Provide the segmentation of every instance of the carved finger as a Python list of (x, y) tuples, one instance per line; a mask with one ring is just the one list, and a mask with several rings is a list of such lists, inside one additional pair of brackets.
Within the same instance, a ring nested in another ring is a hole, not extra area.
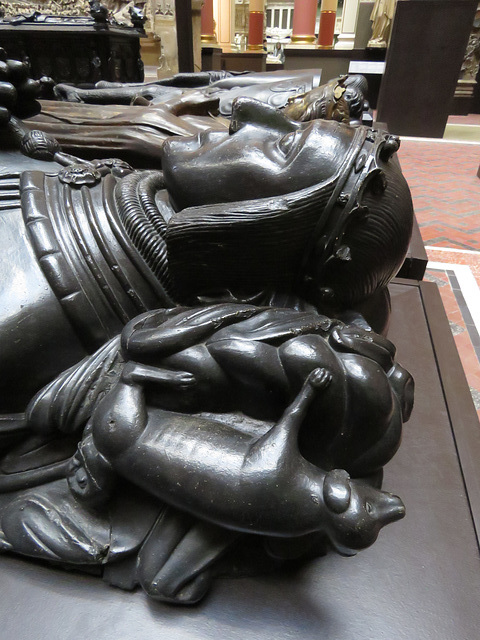
[(332, 375), (328, 369), (322, 368), (318, 368), (310, 373), (309, 377), (309, 381), (312, 386), (319, 390), (326, 389), (330, 384), (332, 380)]
[(165, 369), (155, 367), (134, 362), (127, 362), (124, 367), (121, 378), (124, 383), (129, 384), (133, 384), (154, 383), (159, 385), (172, 386), (180, 390), (190, 388), (196, 384), (196, 379), (194, 375), (189, 372), (183, 371), (172, 371)]

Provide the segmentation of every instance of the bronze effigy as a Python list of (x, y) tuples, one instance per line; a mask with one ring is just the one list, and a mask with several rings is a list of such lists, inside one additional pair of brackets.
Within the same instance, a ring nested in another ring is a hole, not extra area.
[(413, 379), (395, 360), (395, 347), (385, 336), (389, 307), (386, 286), (401, 264), (409, 243), (413, 214), (408, 186), (392, 157), (400, 143), (395, 136), (369, 128), (322, 120), (295, 121), (271, 105), (246, 97), (234, 100), (229, 128), (205, 129), (195, 136), (171, 137), (163, 144), (158, 167), (138, 171), (119, 159), (88, 161), (66, 154), (56, 139), (37, 131), (28, 132), (14, 115), (18, 106), (13, 98), (4, 109), (4, 126), (29, 156), (57, 162), (52, 170), (7, 171), (1, 177), (3, 237), (1, 345), (2, 393), (0, 503), (0, 549), (77, 569), (102, 571), (108, 582), (130, 588), (140, 585), (154, 599), (183, 604), (195, 603), (206, 594), (215, 575), (232, 571), (239, 557), (254, 558), (256, 566), (270, 570), (288, 559), (314, 558), (332, 548), (346, 556), (373, 544), (381, 528), (405, 515), (401, 499), (381, 489), (382, 469), (396, 451), (413, 403)]

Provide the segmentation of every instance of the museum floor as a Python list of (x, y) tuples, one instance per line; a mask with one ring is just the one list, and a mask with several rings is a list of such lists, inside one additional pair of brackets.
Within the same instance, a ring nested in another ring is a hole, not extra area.
[(404, 138), (399, 154), (402, 168), (411, 188), (418, 222), (427, 251), (429, 263), (425, 278), (438, 284), (442, 298), (476, 408), (480, 419), (480, 180), (476, 175), (480, 162), (480, 115), (471, 115), (464, 117), (454, 116), (450, 117), (446, 133), (447, 139)]

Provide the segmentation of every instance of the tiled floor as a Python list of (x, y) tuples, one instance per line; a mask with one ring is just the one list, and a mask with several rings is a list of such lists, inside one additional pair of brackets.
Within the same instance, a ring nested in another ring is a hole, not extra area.
[(411, 188), (418, 222), (425, 243), (438, 246), (480, 250), (480, 180), (476, 175), (480, 162), (480, 145), (438, 141), (428, 142), (411, 139), (403, 139), (399, 155), (402, 168)]
[[(399, 154), (402, 168), (411, 188), (416, 214), (429, 259), (429, 266), (425, 277), (438, 285), (475, 405), (480, 419), (480, 180), (476, 175), (480, 161), (480, 144), (412, 139), (404, 139)], [(480, 124), (480, 116), (468, 116), (467, 124)], [(463, 126), (459, 117), (449, 119), (452, 124)]]
[[(435, 247), (427, 247), (429, 263), (425, 279), (432, 281), (437, 283), (447, 314), (456, 345), (459, 353), (477, 412), (480, 419), (480, 295), (478, 286), (480, 270), (480, 252), (470, 254), (440, 250)], [(477, 273), (476, 279), (473, 272)]]

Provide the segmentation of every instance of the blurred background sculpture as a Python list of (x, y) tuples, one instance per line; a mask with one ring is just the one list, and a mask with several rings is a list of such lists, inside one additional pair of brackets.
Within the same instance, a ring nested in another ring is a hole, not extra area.
[(372, 22), (372, 35), (366, 46), (372, 48), (387, 48), (390, 36), (392, 22), (395, 14), (396, 4), (396, 0), (375, 0), (375, 2), (370, 18)]
[(5, 16), (10, 19), (15, 16), (29, 16), (36, 12), (46, 15), (81, 16), (89, 15), (89, 5), (88, 0), (48, 0), (45, 2), (30, 2), (19, 0), (14, 0), (13, 2), (7, 1), (0, 2), (0, 6), (5, 8)]
[(464, 81), (474, 82), (478, 73), (480, 60), (480, 11), (477, 10), (472, 29), (467, 46), (462, 64), (459, 80)]

